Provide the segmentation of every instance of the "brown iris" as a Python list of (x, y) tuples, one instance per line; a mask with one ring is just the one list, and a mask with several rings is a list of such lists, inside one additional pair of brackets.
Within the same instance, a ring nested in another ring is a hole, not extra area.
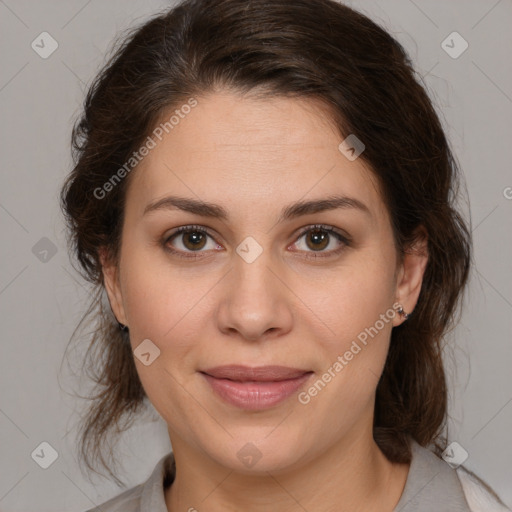
[(190, 231), (183, 234), (183, 242), (186, 248), (190, 250), (195, 250), (202, 249), (206, 242), (206, 234), (199, 231)]
[[(311, 229), (306, 235), (306, 242), (309, 248), (316, 250), (320, 250), (325, 248), (328, 244), (329, 234), (323, 229)], [(312, 241), (312, 244), (309, 242)]]

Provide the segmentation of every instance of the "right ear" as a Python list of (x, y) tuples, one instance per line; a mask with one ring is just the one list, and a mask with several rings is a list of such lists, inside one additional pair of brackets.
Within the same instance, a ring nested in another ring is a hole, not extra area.
[(103, 280), (111, 308), (118, 322), (127, 325), (126, 317), (122, 299), (122, 295), (119, 280), (118, 266), (112, 260), (107, 249), (105, 247), (101, 247), (98, 252), (100, 261), (102, 268)]

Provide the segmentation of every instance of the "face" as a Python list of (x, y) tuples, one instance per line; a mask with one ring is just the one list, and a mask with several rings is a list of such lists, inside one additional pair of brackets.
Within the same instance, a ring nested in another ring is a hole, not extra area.
[[(134, 350), (145, 340), (146, 364), (135, 356), (138, 373), (150, 401), (168, 424), (173, 450), (201, 454), (218, 464), (242, 471), (277, 471), (298, 466), (329, 450), (346, 449), (354, 440), (371, 436), (375, 391), (386, 358), (392, 328), (404, 321), (395, 310), (398, 301), (408, 313), (415, 307), (427, 258), (408, 254), (399, 265), (389, 217), (375, 178), (361, 158), (350, 160), (337, 148), (343, 140), (328, 120), (327, 113), (313, 100), (283, 99), (251, 99), (229, 91), (197, 98), (198, 104), (155, 146), (131, 175), (127, 193), (119, 267), (104, 262), (105, 283), (116, 319), (129, 326), (131, 343)], [(261, 374), (237, 383), (236, 374), (212, 376), (214, 367), (237, 364), (252, 368), (276, 365), (301, 370), (295, 374)], [(316, 203), (333, 197), (346, 198), (335, 204)], [(171, 196), (190, 200), (179, 202), (164, 201)], [(251, 468), (246, 455), (259, 459)], [(208, 203), (200, 209), (194, 201)]]

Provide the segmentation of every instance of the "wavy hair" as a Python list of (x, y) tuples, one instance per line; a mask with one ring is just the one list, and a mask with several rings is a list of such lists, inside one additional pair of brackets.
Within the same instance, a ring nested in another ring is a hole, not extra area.
[(424, 446), (433, 442), (438, 452), (446, 443), (447, 389), (442, 356), (445, 335), (456, 322), (471, 261), (471, 232), (456, 206), (460, 172), (432, 102), (403, 47), (385, 30), (361, 13), (333, 0), (186, 0), (123, 34), (87, 91), (83, 109), (72, 131), (73, 168), (61, 188), (61, 207), (66, 219), (69, 249), (82, 276), (94, 285), (95, 294), (85, 317), (95, 321), (94, 328), (83, 338), (89, 339), (83, 369), (95, 384), (95, 392), (89, 396), (90, 406), (81, 425), (80, 454), (90, 470), (99, 462), (118, 483), (104, 455), (113, 455), (111, 442), (136, 419), (147, 398), (138, 376), (127, 332), (121, 332), (105, 298), (99, 251), (104, 246), (115, 262), (119, 255), (125, 193), (135, 170), (99, 200), (96, 193), (138, 149), (167, 111), (195, 97), (226, 88), (242, 92), (260, 91), (263, 96), (309, 98), (322, 101), (343, 138), (353, 133), (367, 145), (362, 157), (378, 180), (390, 214), (398, 255), (413, 249), (419, 226), (428, 233), (428, 261), (416, 309), (408, 321), (392, 329), (389, 353), (377, 388), (373, 431), (376, 442), (390, 461), (408, 462), (411, 456), (408, 435)]

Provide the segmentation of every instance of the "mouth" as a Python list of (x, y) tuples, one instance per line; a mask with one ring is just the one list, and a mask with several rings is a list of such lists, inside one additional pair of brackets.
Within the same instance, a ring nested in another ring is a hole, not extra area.
[(247, 410), (260, 410), (272, 407), (282, 402), (299, 389), (312, 375), (313, 371), (281, 366), (250, 367), (238, 365), (229, 365), (204, 370), (200, 372), (216, 395), (226, 402), (239, 408)]
[(218, 379), (227, 379), (240, 382), (254, 381), (259, 382), (276, 382), (293, 379), (297, 378), (307, 373), (313, 373), (309, 370), (280, 366), (270, 366), (252, 367), (240, 365), (226, 365), (207, 369), (200, 372)]

